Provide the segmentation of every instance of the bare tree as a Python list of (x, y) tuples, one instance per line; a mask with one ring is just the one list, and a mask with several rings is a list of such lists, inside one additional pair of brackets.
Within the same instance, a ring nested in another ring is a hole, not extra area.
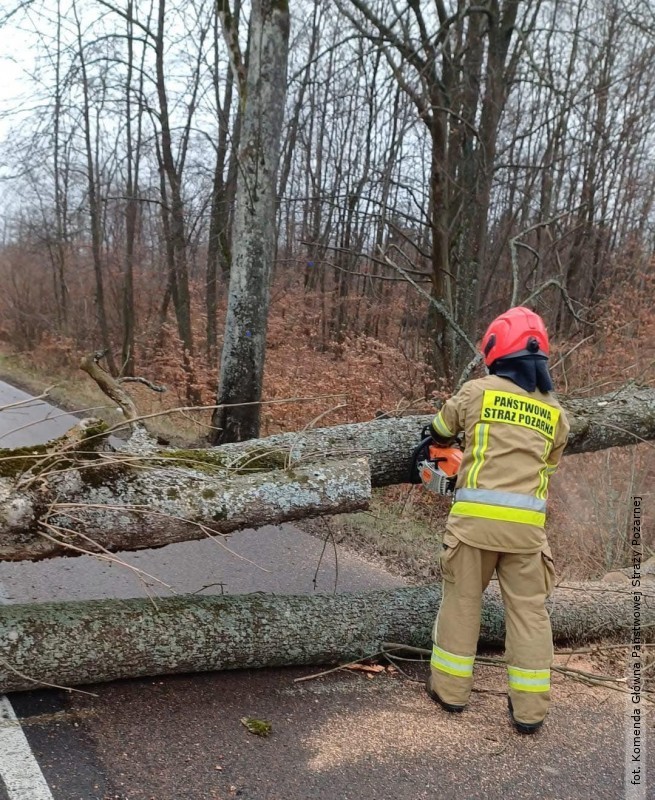
[(79, 63), (82, 91), (82, 111), (88, 197), (88, 208), (91, 233), (91, 247), (95, 281), (95, 304), (102, 346), (107, 354), (107, 363), (111, 373), (116, 375), (117, 371), (110, 339), (105, 297), (105, 282), (102, 255), (102, 213), (99, 193), (97, 164), (94, 155), (94, 133), (92, 129), (90, 85), (80, 19), (76, 2), (73, 6), (76, 27), (78, 48), (77, 56)]
[[(521, 0), (490, 1), (475, 6), (461, 3), (452, 14), (441, 1), (436, 3), (436, 16), (422, 8), (420, 2), (412, 2), (402, 9), (360, 0), (342, 0), (338, 5), (362, 34), (380, 46), (401, 87), (408, 93), (429, 133), (431, 143), (430, 206), (433, 311), (438, 312), (433, 325), (436, 348), (435, 364), (443, 373), (457, 375), (472, 356), (467, 341), (457, 334), (458, 327), (474, 338), (476, 329), (499, 125), (521, 50), (520, 42), (512, 49)], [(520, 20), (523, 36), (530, 32), (539, 3), (531, 3), (531, 16)]]
[[(231, 259), (231, 239), (229, 230), (231, 221), (230, 209), (234, 196), (236, 158), (239, 138), (240, 114), (235, 115), (232, 130), (232, 142), (227, 178), (225, 174), (228, 154), (230, 123), (234, 85), (234, 72), (230, 68), (227, 73), (222, 101), (220, 95), (219, 15), (217, 3), (214, 24), (214, 44), (213, 86), (215, 103), (218, 115), (218, 130), (207, 247), (206, 286), (206, 344), (207, 354), (211, 359), (217, 356), (217, 284), (219, 271), (225, 284), (229, 281)], [(234, 11), (234, 25), (238, 26), (241, 2), (236, 0)]]
[(212, 437), (215, 443), (255, 438), (259, 434), (261, 397), (270, 291), (270, 279), (275, 252), (276, 232), (275, 218), (276, 202), (276, 181), (285, 98), (289, 31), (289, 12), (286, 0), (255, 0), (251, 11), (247, 79), (243, 80), (243, 61), (236, 39), (227, 0), (222, 0), (224, 28), (239, 85), (243, 114), (235, 213), (233, 228), (233, 256), (217, 404), (221, 406), (214, 414), (212, 422), (216, 430)]
[[(126, 13), (126, 35), (127, 57), (125, 85), (125, 152), (126, 170), (125, 242), (125, 258), (122, 306), (123, 328), (121, 373), (128, 376), (134, 375), (135, 361), (135, 331), (136, 327), (134, 293), (135, 252), (137, 240), (139, 181), (144, 108), (142, 103), (137, 104), (136, 135), (133, 126), (133, 85), (135, 66), (134, 0), (127, 0)], [(137, 97), (143, 97), (143, 87), (144, 75), (142, 63), (138, 73), (138, 82)]]
[[(340, 359), (357, 335), (374, 335), (416, 360), (435, 342), (430, 358), (437, 375), (456, 374), (471, 352), (481, 323), (514, 299), (530, 297), (561, 335), (578, 333), (586, 317), (628, 278), (639, 282), (651, 256), (655, 197), (655, 54), (652, 6), (643, 0), (530, 1), (501, 0), (388, 3), (377, 0), (339, 0), (339, 5), (303, 0), (296, 5), (289, 61), (290, 80), (278, 179), (276, 260), (256, 279), (304, 289), (303, 331), (313, 346)], [(234, 199), (239, 175), (248, 199), (253, 178), (242, 166), (249, 149), (237, 146), (244, 111), (243, 4), (129, 0), (35, 0), (27, 6), (15, 0), (8, 17), (34, 27), (33, 104), (41, 110), (13, 130), (9, 152), (15, 167), (4, 196), (15, 198), (4, 229), (12, 263), (2, 274), (12, 294), (0, 302), (18, 340), (34, 346), (49, 332), (78, 347), (120, 344), (122, 370), (132, 372), (138, 359), (156, 357), (169, 338), (168, 315), (173, 312), (183, 364), (176, 351), (170, 370), (186, 370), (186, 393), (195, 401), (207, 383), (202, 364), (220, 350), (221, 286), (227, 286), (235, 228)], [(103, 296), (106, 329), (89, 295)], [(205, 327), (206, 348), (193, 341)], [(255, 321), (266, 316), (263, 294)]]

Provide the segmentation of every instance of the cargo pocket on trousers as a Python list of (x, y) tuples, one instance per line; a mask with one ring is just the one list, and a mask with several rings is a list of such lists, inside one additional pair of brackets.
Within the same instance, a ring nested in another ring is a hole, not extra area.
[(454, 536), (446, 531), (442, 544), (442, 548), (440, 554), (439, 562), (442, 579), (451, 582), (455, 582), (454, 573), (452, 567), (452, 560), (460, 546), (461, 542)]
[(556, 579), (556, 574), (554, 564), (550, 547), (546, 546), (541, 552), (542, 560), (544, 567), (545, 579), (546, 597), (550, 597), (554, 587)]

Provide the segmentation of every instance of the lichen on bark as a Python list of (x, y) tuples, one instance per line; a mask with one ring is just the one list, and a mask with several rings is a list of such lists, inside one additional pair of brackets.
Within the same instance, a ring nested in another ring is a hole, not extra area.
[[(17, 605), (6, 607), (0, 619), (0, 692), (32, 689), (44, 682), (70, 685), (182, 672), (333, 663), (374, 655), (386, 640), (422, 647), (431, 646), (431, 628), (441, 600), (441, 584), (333, 595), (286, 596), (259, 594), (208, 597), (197, 595), (159, 599), (155, 605), (146, 599)], [(632, 592), (603, 584), (577, 584), (555, 589), (550, 602), (554, 640), (567, 644), (606, 639), (626, 641), (632, 626)], [(502, 645), (504, 638), (503, 602), (498, 587), (488, 587), (483, 600), (481, 640), (487, 644)], [(642, 598), (642, 626), (650, 640), (655, 624), (655, 588), (644, 587)]]

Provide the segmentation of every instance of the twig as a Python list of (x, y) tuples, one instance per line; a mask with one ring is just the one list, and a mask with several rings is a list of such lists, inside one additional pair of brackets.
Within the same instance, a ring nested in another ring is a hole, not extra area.
[(72, 412), (64, 412), (53, 415), (49, 414), (42, 419), (33, 421), (19, 427), (13, 428), (0, 436), (0, 440), (8, 436), (27, 429), (31, 427), (55, 420), (62, 417), (69, 416), (72, 414), (79, 414), (91, 411), (96, 411), (107, 410), (114, 407), (110, 406), (96, 406), (82, 409), (77, 409)]
[(302, 676), (294, 679), (294, 683), (303, 682), (316, 679), (343, 669), (370, 659), (383, 655), (384, 651), (379, 651), (369, 655), (363, 656), (346, 664), (342, 664), (321, 672), (306, 676)]
[(513, 280), (513, 286), (510, 306), (513, 307), (517, 305), (519, 288), (519, 271), (516, 248), (520, 246), (530, 250), (536, 257), (538, 263), (540, 255), (532, 248), (528, 245), (519, 241), (522, 237), (535, 230), (552, 225), (554, 223), (580, 209), (583, 206), (578, 207), (564, 212), (548, 220), (538, 222), (530, 226), (513, 237), (509, 239), (512, 266)]
[[(607, 584), (608, 588), (599, 588), (588, 586), (573, 585), (562, 582), (557, 582), (557, 588), (564, 588), (571, 591), (589, 592), (605, 594), (614, 594), (625, 595), (633, 593), (631, 589), (627, 584), (621, 584), (626, 588), (610, 588), (611, 586), (617, 584)], [(653, 591), (645, 591), (646, 596), (652, 597), (655, 592), (655, 587), (653, 587)]]
[(333, 532), (328, 522), (327, 530), (327, 534), (324, 540), (322, 549), (312, 581), (315, 592), (317, 588), (317, 579), (320, 568), (327, 545), (328, 539), (330, 539), (333, 545), (335, 560), (335, 577), (333, 590), (333, 594), (336, 594), (338, 582), (339, 572), (338, 553)]
[[(256, 401), (241, 403), (213, 405), (183, 406), (173, 408), (138, 416), (131, 422), (141, 422), (145, 420), (163, 416), (178, 412), (203, 411), (211, 411), (219, 409), (256, 405), (267, 405), (282, 404), (298, 402), (311, 402), (322, 399), (328, 399), (346, 396), (346, 393), (342, 393), (318, 395), (306, 397), (298, 397)], [(105, 431), (105, 435), (119, 429), (126, 427), (129, 423), (125, 421), (117, 423)]]
[[(618, 649), (629, 649), (633, 646), (629, 643), (620, 643), (622, 644), (601, 645), (575, 649), (560, 649), (555, 651), (555, 655), (576, 655), (593, 654), (606, 651)], [(642, 643), (640, 648), (651, 648), (655, 647), (655, 643)]]
[[(362, 259), (369, 260), (381, 266), (389, 266), (385, 261), (372, 255), (354, 251), (346, 248), (338, 247), (325, 244), (320, 245), (323, 249), (333, 251), (347, 255), (354, 256), (357, 260)], [(420, 277), (429, 278), (431, 274), (418, 270), (408, 269), (407, 272)], [(375, 278), (380, 276), (364, 273), (356, 273), (363, 277), (368, 277)], [(310, 247), (314, 246), (314, 243), (301, 240), (300, 244)], [(336, 266), (328, 262), (323, 262), (330, 266)]]
[(382, 644), (383, 652), (397, 650), (401, 650), (425, 656), (431, 656), (431, 650), (426, 649), (403, 644), (388, 642), (383, 642)]
[[(110, 510), (122, 513), (128, 512), (161, 517), (182, 522), (199, 529), (210, 539), (223, 548), (232, 555), (267, 573), (270, 571), (238, 553), (225, 545), (218, 537), (225, 537), (229, 535), (211, 529), (207, 526), (197, 521), (191, 520), (178, 515), (157, 511), (147, 506), (133, 505), (123, 505), (119, 506), (108, 504), (64, 503), (54, 503), (51, 508), (55, 511), (68, 508)], [(66, 517), (70, 515), (65, 512)]]
[(473, 353), (477, 355), (477, 347), (460, 325), (456, 321), (445, 305), (439, 300), (435, 298), (413, 280), (406, 270), (394, 262), (383, 254), (384, 262), (389, 266), (402, 274), (406, 281), (410, 283), (428, 302), (436, 308), (446, 322), (460, 337), (467, 345)]
[[(142, 582), (150, 600), (157, 609), (155, 602), (149, 591), (147, 582), (143, 579), (142, 575), (146, 575), (156, 582), (160, 583), (174, 594), (176, 593), (173, 589), (162, 581), (123, 561), (112, 554), (100, 553), (78, 546), (49, 535), (40, 530), (38, 533), (41, 537), (72, 551), (95, 558), (100, 561), (104, 561), (117, 564), (125, 567), (133, 571)], [(82, 535), (75, 531), (62, 526), (57, 526), (43, 521), (38, 523), (43, 527), (57, 534), (68, 532), (77, 535)], [(98, 546), (93, 540), (83, 536), (87, 540)]]
[[(29, 470), (22, 474), (25, 476), (18, 480), (16, 488), (25, 490), (31, 487), (34, 483), (73, 471), (81, 472), (87, 470), (101, 469), (107, 466), (116, 465), (128, 466), (132, 469), (149, 469), (151, 468), (139, 462), (146, 460), (146, 455), (131, 456), (127, 454), (118, 455), (114, 452), (103, 453), (95, 451), (88, 451), (77, 450), (75, 454), (81, 456), (90, 455), (97, 456), (97, 460), (70, 464), (64, 459), (55, 460), (50, 466), (34, 474), (30, 474)], [(42, 458), (50, 458), (51, 454), (47, 454)], [(60, 464), (65, 464), (60, 468), (55, 468)], [(166, 459), (174, 462), (178, 459)]]
[[(257, 462), (270, 457), (276, 454), (284, 454), (284, 468), (288, 469), (291, 463), (287, 459), (288, 453), (286, 448), (272, 448), (269, 450), (264, 450), (260, 452), (244, 453), (238, 453), (234, 461), (231, 461), (227, 469), (232, 469), (238, 471), (245, 471), (253, 465), (257, 465)], [(260, 468), (253, 466), (252, 470), (257, 470)]]
[[(106, 555), (106, 559), (135, 572), (144, 585), (147, 591), (149, 586), (147, 579), (159, 584), (173, 594), (177, 594), (176, 590), (170, 585), (162, 580), (151, 574), (146, 572), (140, 568), (130, 564), (117, 556), (105, 547), (90, 537), (80, 531), (75, 530), (64, 526), (55, 525), (45, 521), (40, 523), (48, 527), (55, 532), (59, 532), (68, 533), (79, 537), (90, 544), (100, 549), (100, 551)], [(66, 514), (67, 517), (83, 526), (84, 521), (69, 514)], [(97, 556), (102, 554), (92, 552), (92, 555)]]
[(424, 683), (426, 681), (422, 678), (416, 678), (411, 675), (396, 663), (395, 657), (387, 653), (383, 652), (383, 657), (399, 672), (408, 680), (412, 682), (420, 683)]
[(221, 582), (216, 582), (214, 583), (207, 584), (194, 591), (189, 593), (190, 595), (198, 594), (209, 588), (217, 586), (221, 586), (221, 597), (224, 593), (225, 584)]
[(29, 681), (37, 686), (41, 686), (63, 690), (67, 692), (73, 692), (94, 697), (99, 697), (96, 693), (91, 692), (48, 682), (36, 679), (31, 676), (25, 674), (15, 668), (4, 660), (0, 659), (0, 663), (11, 672), (22, 679)]
[(11, 409), (30, 405), (37, 401), (47, 398), (52, 389), (56, 388), (57, 384), (55, 384), (46, 389), (39, 395), (35, 397), (30, 397), (24, 400), (2, 406), (0, 406), (0, 412)]
[(632, 437), (636, 440), (650, 447), (655, 447), (652, 441), (650, 441), (629, 430), (605, 421), (600, 421), (594, 420), (593, 424), (612, 429)]
[(572, 316), (579, 322), (586, 325), (593, 325), (595, 324), (580, 317), (573, 307), (572, 301), (567, 291), (558, 279), (552, 277), (536, 289), (523, 301), (523, 305), (527, 305), (532, 300), (548, 288), (552, 286), (559, 288), (561, 294)]
[(216, 426), (209, 423), (204, 422), (193, 417), (192, 415), (181, 410), (178, 410), (182, 417), (190, 422), (194, 425), (205, 429), (212, 432), (217, 430)]
[(566, 353), (561, 356), (555, 363), (550, 366), (550, 370), (553, 370), (567, 359), (571, 355), (583, 344), (593, 338), (595, 334), (591, 334), (581, 340), (573, 347)]
[[(604, 686), (606, 688), (612, 688), (621, 691), (627, 691), (618, 686), (612, 686), (608, 684), (625, 684), (627, 679), (603, 674), (596, 674), (573, 668), (553, 664), (550, 669), (573, 679), (588, 683)], [(398, 649), (423, 655), (431, 655), (431, 651), (421, 648), (393, 643), (383, 643), (383, 654), (387, 654), (388, 650), (394, 650)], [(499, 658), (480, 656), (476, 656), (475, 662), (483, 665), (504, 668), (506, 667), (506, 660)]]
[(400, 510), (400, 517), (402, 518), (410, 498), (412, 495), (414, 489), (416, 488), (415, 485), (410, 485), (408, 490), (404, 501), (402, 506)]
[(324, 418), (329, 415), (337, 411), (348, 407), (350, 403), (341, 403), (326, 410), (322, 412), (305, 425), (302, 432), (314, 428), (317, 423)]
[(156, 393), (163, 393), (167, 391), (167, 388), (164, 386), (160, 386), (156, 385), (150, 381), (142, 377), (132, 376), (127, 376), (116, 379), (116, 382), (120, 384), (133, 382), (134, 383), (140, 383), (146, 386)]

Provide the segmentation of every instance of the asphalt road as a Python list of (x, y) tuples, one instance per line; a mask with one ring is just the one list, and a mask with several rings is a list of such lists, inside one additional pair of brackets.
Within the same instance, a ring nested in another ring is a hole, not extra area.
[[(454, 718), (434, 706), (421, 689), (426, 668), (407, 665), (413, 681), (397, 672), (374, 675), (342, 671), (299, 683), (296, 678), (316, 675), (316, 668), (241, 671), (127, 681), (83, 688), (91, 694), (53, 690), (11, 694), (9, 708), (0, 704), (0, 800), (225, 800), (236, 797), (252, 800), (384, 800), (532, 798), (562, 800), (642, 799), (654, 794), (624, 795), (624, 705), (622, 695), (555, 680), (555, 701), (544, 730), (537, 737), (519, 737), (508, 722), (502, 673), (487, 667), (479, 671), (470, 709)], [(236, 533), (229, 539), (230, 552), (209, 541), (174, 545), (159, 550), (120, 555), (124, 560), (161, 580), (148, 586), (127, 567), (103, 565), (89, 558), (59, 559), (41, 563), (0, 564), (0, 602), (40, 602), (55, 599), (142, 596), (146, 590), (162, 594), (189, 591), (240, 593), (258, 591), (301, 593), (395, 586), (400, 580), (349, 552), (338, 549), (338, 571), (331, 545), (323, 552), (323, 543), (291, 526)], [(75, 420), (41, 403), (0, 412), (0, 447), (46, 440), (66, 430)], [(264, 739), (248, 732), (240, 720), (246, 716), (271, 721), (272, 734)], [(0, 383), (0, 406), (22, 399), (19, 391)]]

